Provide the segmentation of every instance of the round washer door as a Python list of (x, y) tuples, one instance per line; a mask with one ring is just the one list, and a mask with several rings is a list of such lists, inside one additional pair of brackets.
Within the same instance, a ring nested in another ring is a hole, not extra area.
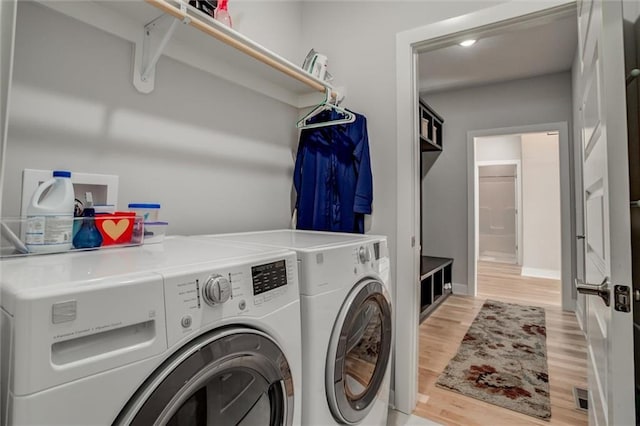
[(327, 398), (333, 415), (338, 421), (349, 424), (356, 424), (363, 420), (372, 407), (383, 382), (388, 367), (392, 342), (392, 313), (390, 299), (383, 285), (377, 280), (367, 279), (356, 285), (345, 301), (334, 326), (328, 352), (326, 370), (326, 384)]
[(289, 364), (279, 346), (267, 335), (259, 331), (246, 328), (235, 328), (206, 334), (189, 343), (161, 365), (134, 395), (114, 424), (131, 425), (203, 426), (208, 425), (291, 425), (293, 418), (294, 389)]

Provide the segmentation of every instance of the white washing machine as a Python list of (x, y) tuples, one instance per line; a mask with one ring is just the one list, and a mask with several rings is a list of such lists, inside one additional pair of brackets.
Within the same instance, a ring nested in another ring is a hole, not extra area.
[(300, 423), (301, 393), (300, 309), (296, 257), (293, 251), (239, 247), (226, 243), (213, 244), (191, 238), (173, 237), (158, 245), (39, 256), (0, 261), (2, 290), (2, 423), (6, 425), (211, 425), (291, 425)]
[(288, 248), (296, 251), (299, 264), (301, 301), (303, 361), (303, 394), (302, 423), (308, 425), (349, 424), (386, 425), (389, 399), (389, 363), (392, 346), (392, 308), (389, 283), (389, 261), (386, 237), (350, 234), (287, 230), (205, 236), (212, 241), (230, 241), (268, 247)]

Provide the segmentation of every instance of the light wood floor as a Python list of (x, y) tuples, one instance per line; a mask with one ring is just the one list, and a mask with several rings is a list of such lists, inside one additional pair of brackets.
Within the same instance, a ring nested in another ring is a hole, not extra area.
[[(524, 277), (520, 277), (520, 268), (513, 265), (478, 262), (478, 298), (451, 295), (420, 327), (419, 388), (418, 404), (414, 414), (447, 425), (459, 425), (463, 426), (482, 425), (496, 426), (500, 425), (588, 425), (586, 413), (575, 408), (572, 386), (586, 387), (586, 344), (573, 313), (563, 312), (560, 307), (560, 281)], [(551, 422), (541, 420), (436, 387), (435, 382), (457, 350), (462, 338), (484, 302), (487, 298), (513, 303), (543, 306), (546, 312), (547, 346), (552, 413)]]

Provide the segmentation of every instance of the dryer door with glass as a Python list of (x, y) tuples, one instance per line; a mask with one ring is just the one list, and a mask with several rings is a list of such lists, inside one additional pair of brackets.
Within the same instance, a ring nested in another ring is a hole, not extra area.
[(208, 425), (291, 425), (293, 417), (294, 388), (289, 365), (281, 349), (269, 336), (259, 331), (246, 328), (235, 328), (206, 334), (192, 341), (163, 363), (135, 394), (114, 424), (131, 425), (203, 426)]
[(328, 352), (326, 370), (326, 385), (327, 397), (333, 416), (341, 422), (352, 424), (360, 422), (370, 411), (383, 384), (389, 362), (392, 342), (392, 316), (390, 299), (382, 283), (373, 279), (366, 279), (356, 285), (345, 301), (334, 325)]

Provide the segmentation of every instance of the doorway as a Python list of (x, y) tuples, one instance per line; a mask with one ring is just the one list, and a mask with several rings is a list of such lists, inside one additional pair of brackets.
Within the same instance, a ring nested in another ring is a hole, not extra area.
[[(520, 301), (560, 307), (562, 290), (561, 279), (562, 262), (561, 241), (562, 230), (561, 215), (559, 141), (559, 131), (546, 131), (542, 132), (474, 137), (475, 155), (474, 169), (468, 171), (474, 174), (475, 205), (473, 213), (476, 231), (471, 243), (475, 248), (471, 261), (476, 267), (477, 296), (506, 301)], [(565, 286), (568, 294), (571, 286)], [(509, 292), (505, 292), (505, 286), (509, 287)]]
[(519, 165), (508, 162), (479, 162), (477, 164), (478, 183), (478, 240), (479, 248), (477, 261), (512, 264), (516, 265), (520, 264), (519, 257), (520, 239), (519, 218), (521, 209), (519, 205), (520, 195), (520, 186)]
[[(397, 108), (398, 126), (397, 169), (398, 203), (397, 215), (396, 282), (414, 283), (419, 273), (419, 246), (416, 242), (420, 216), (419, 191), (420, 160), (416, 154), (419, 150), (417, 119), (418, 91), (416, 77), (418, 52), (453, 44), (470, 37), (504, 32), (508, 29), (527, 27), (536, 23), (558, 19), (575, 13), (575, 3), (567, 1), (560, 1), (552, 3), (520, 2), (511, 2), (468, 15), (463, 19), (455, 18), (400, 33), (396, 37), (397, 79)], [(397, 311), (396, 323), (413, 325), (396, 330), (396, 349), (395, 404), (397, 409), (410, 414), (417, 403), (417, 371), (418, 333), (417, 326), (419, 291), (417, 286), (399, 285), (396, 293), (398, 306), (408, 307)], [(568, 128), (566, 123), (556, 123), (564, 132), (564, 140), (568, 142)], [(470, 132), (466, 136), (472, 141), (473, 137), (490, 135)], [(570, 239), (563, 237), (563, 248), (569, 247)], [(563, 222), (571, 211), (563, 207)], [(563, 190), (563, 199), (571, 200), (571, 196)], [(569, 282), (571, 272), (570, 268), (563, 272), (569, 275)], [(528, 131), (542, 131), (547, 129), (536, 128)], [(475, 222), (468, 227), (475, 230)], [(568, 159), (568, 152), (561, 154)], [(510, 128), (507, 133), (515, 133)], [(450, 214), (459, 214), (454, 210)], [(472, 272), (475, 277), (475, 265)]]

